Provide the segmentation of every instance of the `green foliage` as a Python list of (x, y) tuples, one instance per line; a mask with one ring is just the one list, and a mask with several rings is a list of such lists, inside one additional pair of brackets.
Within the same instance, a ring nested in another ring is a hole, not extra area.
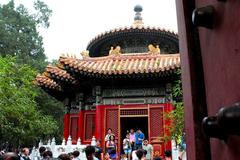
[[(34, 13), (29, 13), (27, 9), (23, 5), (15, 6), (14, 0), (10, 0), (6, 5), (0, 5), (0, 56), (4, 57), (9, 58), (8, 56), (14, 56), (16, 60), (14, 62), (14, 66), (26, 66), (23, 64), (28, 64), (29, 70), (33, 69), (38, 72), (42, 72), (47, 64), (46, 57), (44, 53), (43, 40), (38, 31), (39, 27), (48, 28), (50, 24), (49, 21), (49, 17), (51, 16), (52, 12), (45, 3), (39, 0), (34, 1)], [(63, 122), (63, 117), (64, 111), (63, 104), (59, 102), (47, 94), (41, 89), (37, 87), (32, 86), (32, 82), (28, 81), (31, 85), (32, 89), (26, 90), (28, 91), (25, 95), (33, 98), (30, 102), (26, 101), (25, 103), (31, 106), (35, 106), (35, 110), (28, 110), (33, 112), (37, 111), (35, 116), (42, 115), (49, 115), (45, 117), (41, 117), (47, 122), (43, 122), (51, 126), (56, 126), (56, 122), (58, 127), (58, 128), (53, 135), (52, 130), (55, 128), (49, 129), (45, 128), (39, 122), (32, 121), (46, 133), (41, 135), (43, 138), (47, 136), (55, 136), (57, 140), (62, 138)], [(12, 92), (8, 94), (6, 90), (1, 94), (6, 94), (5, 96), (15, 95), (15, 100), (20, 100), (24, 95), (20, 95), (24, 92)], [(26, 139), (30, 139), (31, 143), (33, 136), (29, 134), (25, 139), (21, 136), (21, 140), (27, 144)], [(31, 126), (33, 125), (31, 120), (26, 121), (26, 125)], [(0, 114), (0, 120), (4, 120), (7, 121), (6, 117), (1, 116), (5, 114)], [(27, 73), (24, 75), (31, 75), (31, 77), (37, 73), (35, 71), (31, 74)], [(30, 133), (36, 136), (35, 138), (39, 138), (40, 134)], [(4, 140), (8, 140), (7, 137), (0, 137), (0, 141), (4, 139)], [(15, 82), (19, 81), (19, 84), (23, 83), (18, 78)], [(22, 113), (21, 108), (19, 107), (18, 113)], [(4, 85), (1, 85), (1, 90), (4, 90)], [(31, 90), (34, 95), (30, 96), (27, 94), (31, 94)], [(29, 132), (37, 132), (31, 129)], [(13, 114), (12, 117), (17, 116), (17, 114)], [(11, 106), (8, 104), (11, 109), (15, 104)], [(0, 65), (6, 65), (8, 64), (2, 63)], [(21, 132), (26, 132), (24, 128)], [(55, 122), (52, 123), (53, 118)], [(10, 71), (9, 74), (13, 74)], [(13, 140), (16, 145), (15, 140)], [(24, 103), (22, 100), (21, 103)]]
[(47, 28), (49, 25), (49, 16), (51, 15), (52, 11), (48, 9), (47, 5), (40, 1), (39, 0), (34, 3), (34, 8), (38, 11), (34, 14), (29, 14), (28, 10), (22, 5), (15, 7), (14, 1), (12, 0), (7, 4), (0, 6), (0, 55), (4, 56), (8, 55), (17, 56), (17, 60), (21, 63), (25, 63), (29, 64), (35, 68), (42, 70), (44, 65), (46, 67), (46, 57), (44, 53), (43, 42), (42, 38), (39, 34), (37, 30), (37, 26), (41, 25)]
[(53, 135), (51, 135), (55, 137), (57, 142), (61, 142), (62, 141), (63, 131), (63, 121), (64, 109), (63, 104), (47, 94), (47, 93), (40, 88), (38, 88), (38, 90), (39, 96), (36, 96), (35, 100), (36, 100), (38, 110), (43, 114), (46, 115), (50, 115), (56, 121), (58, 126), (58, 129)]
[(37, 109), (37, 104), (35, 98), (38, 93), (34, 84), (33, 85), (33, 81), (36, 75), (36, 71), (29, 66), (16, 63), (16, 59), (9, 56), (4, 58), (0, 56), (0, 121), (1, 119), (0, 128), (1, 144), (5, 142), (11, 143), (15, 146), (22, 145), (28, 145), (38, 141), (40, 138), (48, 136), (54, 134), (58, 128), (56, 121), (52, 117), (41, 114)]
[(34, 7), (37, 12), (38, 10), (37, 14), (34, 15), (34, 18), (37, 24), (41, 24), (43, 27), (48, 28), (50, 24), (49, 22), (49, 18), (52, 14), (52, 10), (49, 9), (47, 5), (43, 2), (39, 0), (38, 0), (34, 2)]
[(173, 97), (174, 101), (175, 110), (172, 111), (164, 115), (166, 119), (171, 121), (172, 123), (172, 125), (167, 127), (168, 132), (169, 130), (170, 135), (167, 136), (166, 139), (176, 139), (179, 144), (181, 138), (183, 134), (184, 126), (184, 108), (182, 100), (183, 93), (182, 89), (181, 76), (181, 72), (179, 69), (176, 73), (177, 77), (177, 79), (173, 85), (172, 92)]

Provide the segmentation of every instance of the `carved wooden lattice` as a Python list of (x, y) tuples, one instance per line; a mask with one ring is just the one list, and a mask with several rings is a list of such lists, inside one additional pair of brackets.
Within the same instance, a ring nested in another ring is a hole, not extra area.
[(148, 113), (148, 110), (146, 109), (133, 109), (135, 110), (131, 109), (123, 109), (125, 110), (121, 110), (120, 113), (121, 116), (128, 115), (135, 115), (133, 116), (142, 115), (146, 115), (147, 117)]
[(94, 134), (95, 130), (95, 114), (86, 114), (85, 123), (85, 140), (89, 140), (89, 142)]
[(107, 109), (106, 120), (106, 131), (108, 128), (112, 128), (114, 135), (115, 133), (116, 139), (118, 136), (118, 109)]
[(151, 108), (150, 111), (150, 123), (151, 137), (162, 137), (164, 135), (163, 116), (163, 108)]

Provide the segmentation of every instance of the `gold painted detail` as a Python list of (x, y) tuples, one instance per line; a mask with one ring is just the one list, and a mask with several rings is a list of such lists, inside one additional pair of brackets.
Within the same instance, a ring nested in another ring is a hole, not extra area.
[(121, 47), (120, 46), (116, 46), (114, 50), (114, 47), (110, 47), (112, 48), (109, 50), (109, 55), (117, 56), (121, 55)]
[(149, 52), (147, 53), (152, 54), (160, 54), (161, 52), (159, 46), (160, 45), (156, 45), (156, 48), (154, 45), (150, 44), (149, 43), (148, 48)]
[(89, 52), (90, 51), (87, 50), (83, 51), (80, 53), (83, 59), (88, 58), (89, 58)]

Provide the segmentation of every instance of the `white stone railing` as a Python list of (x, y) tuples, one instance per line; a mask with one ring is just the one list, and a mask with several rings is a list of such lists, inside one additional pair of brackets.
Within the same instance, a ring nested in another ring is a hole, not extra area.
[[(65, 153), (69, 153), (74, 151), (77, 150), (81, 153), (80, 154), (79, 158), (82, 160), (86, 160), (86, 158), (84, 150), (86, 147), (86, 145), (82, 145), (81, 143), (81, 139), (79, 138), (78, 137), (77, 144), (73, 146), (71, 136), (69, 136), (67, 142), (64, 138), (61, 145), (56, 145), (55, 138), (52, 138), (52, 140), (48, 140), (48, 142), (45, 146), (42, 142), (41, 140), (39, 143), (38, 148), (33, 147), (33, 149), (30, 156), (32, 160), (37, 160), (40, 154), (39, 153), (39, 147), (43, 146), (47, 148), (45, 149), (52, 151), (53, 155), (53, 158), (57, 158), (60, 154)], [(95, 146), (96, 144), (96, 138), (93, 136), (91, 143), (92, 146)]]

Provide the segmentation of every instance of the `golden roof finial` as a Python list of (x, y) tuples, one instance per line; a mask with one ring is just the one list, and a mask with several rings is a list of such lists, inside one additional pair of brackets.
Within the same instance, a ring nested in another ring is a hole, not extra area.
[(137, 5), (134, 7), (134, 11), (137, 12), (135, 14), (134, 21), (132, 26), (135, 27), (142, 27), (144, 24), (142, 20), (142, 18), (141, 14), (142, 10), (143, 10), (141, 5)]

